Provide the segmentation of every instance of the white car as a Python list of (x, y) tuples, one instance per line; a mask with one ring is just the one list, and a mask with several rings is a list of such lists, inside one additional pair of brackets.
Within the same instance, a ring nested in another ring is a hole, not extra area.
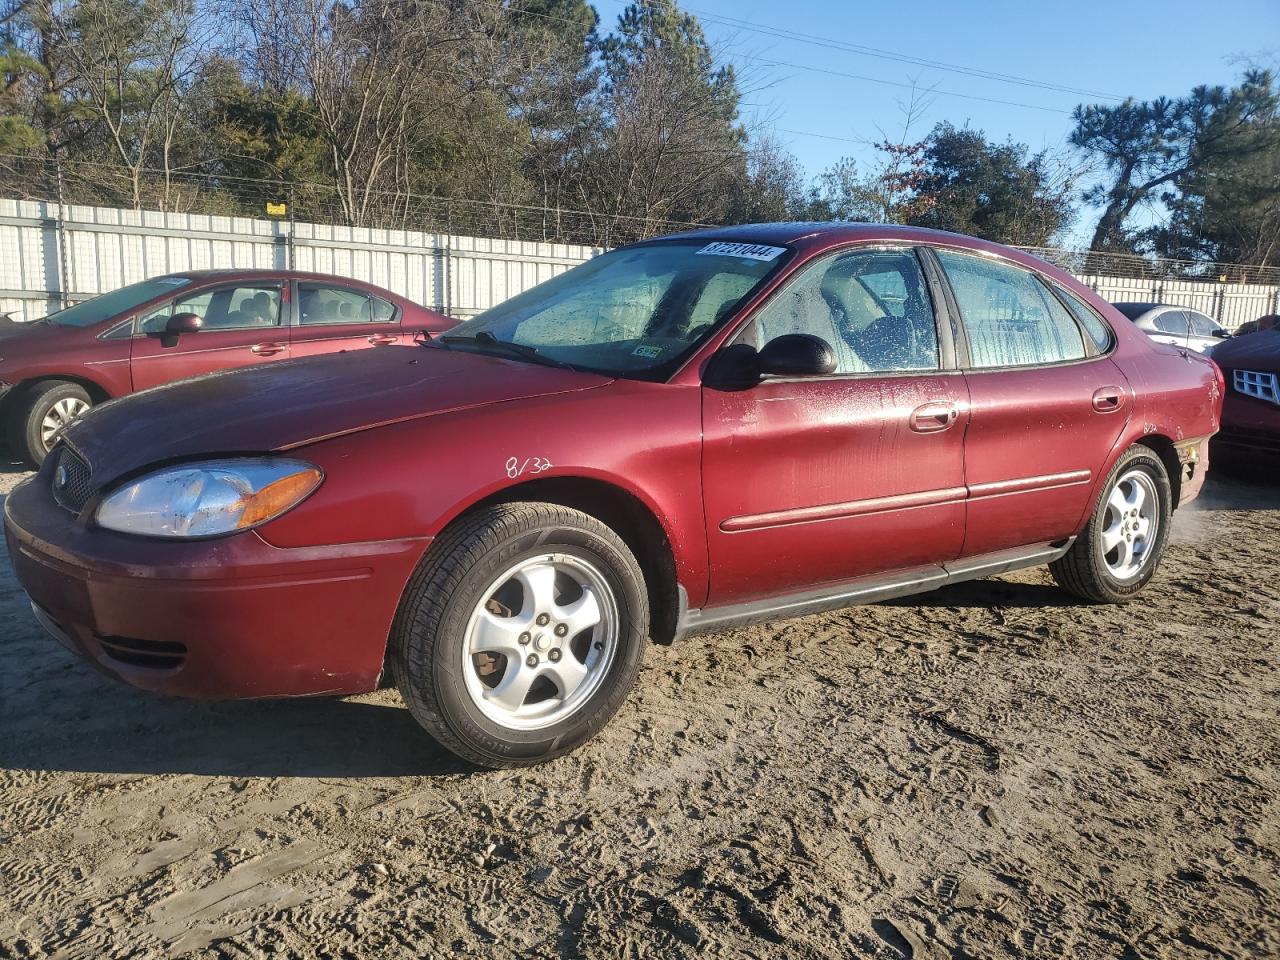
[(1214, 345), (1231, 336), (1230, 332), (1206, 315), (1193, 309), (1174, 305), (1146, 302), (1121, 302), (1112, 304), (1140, 329), (1156, 341), (1189, 348), (1201, 353), (1208, 353)]

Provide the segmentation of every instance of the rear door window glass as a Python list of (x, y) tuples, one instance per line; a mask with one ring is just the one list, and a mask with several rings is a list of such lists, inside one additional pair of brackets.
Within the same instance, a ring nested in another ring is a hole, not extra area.
[(1073, 317), (1031, 271), (1014, 265), (977, 256), (940, 249), (936, 251), (951, 284), (968, 337), (971, 366), (975, 368), (991, 368), (1044, 365), (1083, 359), (1086, 354), (1082, 335)]
[(1186, 311), (1192, 333), (1197, 336), (1202, 337), (1212, 337), (1218, 328), (1216, 323), (1207, 316), (1197, 312), (1191, 311)]
[(1190, 328), (1186, 314), (1181, 311), (1167, 311), (1155, 317), (1154, 324), (1157, 330), (1164, 333), (1179, 336), (1184, 336), (1188, 334)]
[(300, 283), (298, 287), (299, 297), (299, 318), (302, 325), (390, 322), (394, 317), (395, 307), (385, 300), (358, 289), (345, 287)]

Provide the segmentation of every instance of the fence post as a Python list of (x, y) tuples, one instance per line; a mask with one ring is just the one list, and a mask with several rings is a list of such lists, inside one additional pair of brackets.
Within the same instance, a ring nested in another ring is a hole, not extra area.
[(291, 184), (288, 191), (287, 199), (288, 221), (287, 252), (287, 268), (291, 271), (295, 269), (295, 227), (296, 219), (295, 215), (294, 190)]
[(451, 316), (452, 294), (451, 244), (452, 240), (452, 205), (446, 207), (446, 231), (441, 247), (442, 269), (441, 312), (447, 316)]
[(56, 191), (58, 210), (55, 222), (55, 238), (57, 249), (57, 269), (58, 291), (60, 307), (64, 309), (71, 304), (67, 288), (69, 272), (65, 220), (66, 220), (62, 171), (60, 161), (55, 159)]

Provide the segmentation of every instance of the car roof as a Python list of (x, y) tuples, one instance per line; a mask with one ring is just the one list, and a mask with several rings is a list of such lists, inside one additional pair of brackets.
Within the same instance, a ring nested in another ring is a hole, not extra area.
[(715, 227), (652, 238), (642, 244), (687, 239), (757, 244), (790, 247), (804, 257), (852, 243), (914, 243), (953, 247), (998, 256), (1054, 277), (1060, 282), (1076, 286), (1076, 281), (1060, 268), (1030, 253), (970, 236), (928, 228), (858, 222), (793, 221), (776, 223), (762, 223)]
[(842, 243), (850, 241), (884, 239), (915, 239), (921, 242), (941, 242), (973, 247), (999, 246), (964, 235), (933, 229), (858, 222), (808, 221), (787, 221), (789, 222), (747, 224), (708, 228), (669, 235), (654, 239), (665, 240), (690, 238), (722, 240), (732, 242), (793, 246), (805, 241), (824, 241), (828, 244)]
[(1219, 326), (1218, 322), (1200, 310), (1189, 306), (1156, 302), (1136, 302), (1114, 302), (1112, 305), (1130, 320), (1136, 321), (1149, 313), (1170, 310), (1178, 310), (1204, 317)]
[(215, 281), (219, 280), (280, 278), (293, 279), (337, 281), (346, 282), (369, 286), (375, 286), (369, 282), (354, 278), (337, 275), (282, 269), (246, 268), (222, 268), (182, 271), (172, 271), (164, 276), (187, 278), (194, 281)]

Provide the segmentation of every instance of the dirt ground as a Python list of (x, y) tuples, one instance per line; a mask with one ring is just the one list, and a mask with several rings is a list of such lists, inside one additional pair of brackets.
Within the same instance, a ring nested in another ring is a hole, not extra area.
[[(932, 595), (651, 648), (637, 691), (601, 737), (576, 754), (533, 770), (492, 773), (465, 768), (420, 734), (393, 691), (340, 700), (201, 705), (149, 696), (103, 679), (40, 633), (6, 563), (0, 570), (0, 957), (515, 956), (664, 957), (1235, 957), (1280, 955), (1280, 563), (1280, 488), (1213, 480), (1200, 503), (1176, 516), (1174, 542), (1152, 590), (1123, 608), (1083, 607), (1055, 589), (1042, 569), (950, 588)], [(0, 493), (22, 477), (10, 468)]]

